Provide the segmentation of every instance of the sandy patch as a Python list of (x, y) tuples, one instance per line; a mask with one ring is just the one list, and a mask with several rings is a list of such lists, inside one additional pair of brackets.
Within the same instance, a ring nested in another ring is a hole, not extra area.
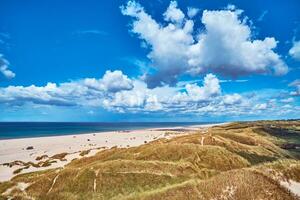
[(281, 181), (280, 184), (286, 188), (294, 194), (298, 196), (299, 198), (300, 196), (300, 183), (292, 180), (288, 180), (290, 181)]

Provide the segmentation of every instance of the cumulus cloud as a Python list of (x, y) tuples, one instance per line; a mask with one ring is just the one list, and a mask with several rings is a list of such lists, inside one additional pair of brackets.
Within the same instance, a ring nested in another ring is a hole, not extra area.
[(9, 70), (8, 65), (9, 67), (9, 62), (4, 58), (2, 54), (0, 54), (0, 72), (5, 78), (10, 79), (15, 77), (15, 73), (13, 71)]
[(107, 96), (112, 95), (117, 92), (124, 90), (131, 90), (133, 87), (132, 80), (130, 79), (120, 71), (107, 71), (102, 78), (98, 79), (92, 78), (88, 78), (76, 81), (62, 83), (58, 85), (54, 83), (49, 83), (44, 86), (37, 86), (33, 85), (25, 87), (26, 86), (9, 86), (5, 88), (0, 88), (0, 102), (15, 105), (19, 105), (27, 103), (44, 104), (48, 105), (65, 106), (83, 105), (84, 106), (101, 106), (103, 99)]
[(132, 81), (125, 75), (122, 73), (123, 72), (118, 70), (111, 72), (113, 71), (107, 70), (109, 71), (106, 71), (102, 79), (88, 78), (84, 80), (84, 84), (89, 87), (92, 88), (99, 90), (102, 90), (110, 92), (117, 92), (121, 90), (131, 90), (133, 87)]
[[(193, 83), (187, 82), (180, 86), (170, 86), (166, 85), (150, 89), (145, 82), (139, 79), (130, 79), (120, 71), (107, 71), (100, 79), (88, 78), (56, 84), (57, 83), (49, 83), (44, 86), (16, 86), (0, 87), (0, 104), (10, 106), (8, 107), (33, 105), (40, 106), (61, 106), (59, 107), (74, 106), (88, 108), (88, 110), (93, 110), (101, 108), (114, 112), (125, 113), (164, 113), (201, 116), (226, 116), (255, 115), (262, 112), (269, 112), (273, 115), (282, 113), (283, 104), (276, 104), (275, 100), (268, 100), (266, 97), (275, 96), (265, 91), (260, 92), (264, 95), (232, 94), (223, 94), (219, 80), (214, 74), (207, 74), (204, 79)], [(288, 112), (292, 113), (300, 111), (299, 109), (284, 109), (285, 114)], [(272, 92), (278, 94), (278, 90)], [(123, 80), (118, 82), (117, 78)], [(291, 101), (287, 99), (284, 102)]]
[(202, 87), (197, 86), (199, 85), (193, 84), (188, 84), (184, 87), (186, 87), (187, 94), (192, 100), (197, 101), (207, 100), (212, 97), (219, 95), (221, 92), (221, 88), (219, 84), (219, 80), (217, 79), (215, 75), (211, 74), (207, 74), (204, 79), (204, 83)]
[(289, 55), (296, 60), (299, 60), (300, 62), (300, 41), (294, 41), (293, 44), (292, 48), (289, 50)]
[(220, 84), (220, 82), (216, 76), (212, 74), (207, 74), (204, 78), (203, 83), (191, 83), (187, 81), (184, 85), (182, 81), (182, 85), (173, 87), (167, 86), (158, 87), (151, 89), (147, 88), (147, 84), (140, 80), (134, 80), (133, 83), (134, 86), (132, 90), (122, 91), (116, 93), (112, 96), (104, 101), (104, 105), (106, 109), (113, 110), (119, 112), (161, 112), (166, 113), (187, 114), (216, 116), (227, 115), (233, 116), (246, 115), (255, 115), (259, 111), (269, 108), (273, 106), (266, 107), (263, 103), (259, 103), (263, 100), (252, 98), (249, 95), (244, 97), (239, 94), (222, 94), (222, 90)]
[(143, 82), (138, 81), (134, 81), (134, 88), (131, 90), (125, 91), (121, 91), (116, 93), (110, 98), (104, 100), (104, 106), (109, 109), (113, 109), (121, 111), (127, 108), (131, 109), (135, 108), (135, 109), (139, 108), (143, 108), (146, 99), (147, 89)]
[(199, 34), (194, 29), (194, 21), (186, 18), (184, 14), (178, 7), (176, 2), (172, 1), (164, 14), (164, 18), (167, 23), (165, 26), (159, 23), (148, 14), (147, 14), (142, 6), (134, 1), (129, 1), (127, 5), (120, 7), (123, 14), (133, 17), (132, 32), (138, 35), (141, 40), (147, 44), (150, 50), (148, 57), (153, 63), (156, 73), (147, 75), (145, 79), (149, 87), (151, 88), (165, 84), (174, 85), (180, 75), (185, 74), (195, 75), (208, 73), (208, 72), (235, 77), (242, 75), (253, 74), (270, 74), (281, 75), (287, 73), (288, 68), (279, 55), (274, 51), (278, 42), (272, 37), (268, 37), (261, 40), (252, 38), (251, 28), (247, 24), (247, 18), (242, 18), (242, 11), (234, 8), (223, 10), (203, 10), (201, 21), (204, 26), (204, 30)]
[(229, 105), (233, 105), (241, 103), (242, 99), (242, 96), (236, 93), (235, 94), (229, 95), (225, 95), (223, 100), (224, 104)]
[(83, 101), (80, 100), (88, 97), (88, 89), (80, 84), (73, 82), (62, 83), (62, 84), (58, 85), (54, 83), (48, 83), (44, 86), (37, 86), (33, 85), (25, 87), (26, 86), (10, 86), (6, 88), (1, 88), (0, 93), (0, 101), (10, 104), (15, 105), (20, 105), (28, 103), (40, 104), (45, 105), (68, 106), (73, 106), (78, 104)]
[[(187, 56), (184, 52), (188, 51), (186, 47), (193, 43), (193, 38), (191, 34), (193, 27), (193, 21), (188, 20), (181, 24), (178, 24), (181, 18), (177, 17), (177, 22), (175, 22), (175, 17), (169, 13), (173, 10), (172, 13), (178, 10), (176, 3), (171, 3), (165, 15), (165, 19), (172, 21), (167, 26), (163, 27), (150, 16), (144, 10), (137, 2), (129, 1), (125, 7), (121, 7), (122, 14), (134, 17), (135, 19), (132, 25), (132, 32), (137, 33), (141, 39), (143, 39), (152, 50), (147, 56), (153, 61), (153, 65), (157, 71), (156, 75), (148, 76), (145, 79), (151, 89), (152, 88), (163, 85), (163, 83), (173, 85), (177, 82), (178, 75), (186, 71), (187, 61)], [(178, 16), (182, 16), (181, 14), (177, 14)]]
[(250, 27), (246, 25), (245, 20), (241, 20), (239, 12), (225, 10), (219, 11), (212, 11), (204, 10), (202, 18), (202, 22), (206, 28), (206, 33), (200, 34), (198, 42), (192, 46), (190, 52), (193, 56), (189, 60), (189, 64), (195, 68), (192, 70), (201, 72), (209, 69), (222, 74), (236, 77), (240, 75), (255, 74), (273, 73), (279, 75), (287, 73), (287, 67), (280, 58), (281, 57), (272, 50), (277, 46), (277, 41), (273, 38), (266, 38), (262, 40), (251, 40), (251, 31)]
[(169, 21), (177, 23), (181, 23), (185, 17), (184, 13), (179, 9), (176, 7), (178, 6), (176, 1), (171, 1), (169, 6), (166, 11), (163, 15), (164, 15), (164, 19), (167, 21)]
[(141, 80), (135, 79), (130, 79), (120, 71), (106, 71), (102, 78), (98, 79), (92, 78), (87, 78), (75, 81), (66, 82), (61, 84), (49, 83), (44, 86), (11, 86), (0, 88), (0, 102), (5, 104), (14, 105), (22, 105), (28, 103), (47, 105), (64, 106), (88, 106), (103, 107), (109, 110), (120, 112), (130, 111), (129, 112), (176, 111), (185, 110), (188, 104), (192, 105), (195, 107), (200, 107), (205, 105), (217, 98), (221, 95), (221, 89), (218, 78), (212, 74), (207, 74), (204, 78), (202, 86), (192, 83), (187, 83), (182, 91), (182, 87), (174, 87), (164, 86), (151, 89), (147, 88), (147, 84)]
[[(221, 89), (219, 83), (219, 81), (216, 76), (212, 74), (207, 74), (204, 79), (202, 87), (196, 84), (186, 84), (183, 91), (181, 87), (172, 87), (166, 86), (158, 87), (151, 89), (147, 88), (146, 83), (140, 80), (134, 80), (134, 86), (132, 90), (124, 90), (116, 93), (108, 99), (104, 100), (104, 106), (108, 109), (124, 112), (126, 111), (145, 112), (161, 111), (166, 112), (190, 112), (191, 106), (193, 109), (205, 106), (206, 105), (213, 100), (214, 97), (218, 97), (221, 93)], [(186, 108), (188, 104), (190, 108)]]

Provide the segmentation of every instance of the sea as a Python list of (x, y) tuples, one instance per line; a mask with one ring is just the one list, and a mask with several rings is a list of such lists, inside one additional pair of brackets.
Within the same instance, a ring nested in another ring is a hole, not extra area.
[(219, 122), (0, 122), (0, 140), (7, 139), (23, 138), (40, 137), (50, 136), (67, 135), (89, 133), (98, 133), (110, 131), (125, 131), (141, 129), (156, 128), (161, 128), (181, 126), (182, 127), (196, 125), (201, 125), (206, 124), (217, 123)]

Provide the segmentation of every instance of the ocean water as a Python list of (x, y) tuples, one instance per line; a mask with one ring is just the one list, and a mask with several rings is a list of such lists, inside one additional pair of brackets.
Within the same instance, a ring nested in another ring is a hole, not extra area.
[(109, 131), (122, 131), (140, 129), (167, 127), (183, 126), (187, 126), (205, 124), (210, 124), (203, 122), (155, 122), (113, 122), (109, 123), (101, 122), (42, 122), (0, 122), (0, 140), (3, 139), (24, 138), (33, 137), (54, 136), (59, 135), (82, 134), (83, 133), (92, 133), (96, 132), (99, 133)]

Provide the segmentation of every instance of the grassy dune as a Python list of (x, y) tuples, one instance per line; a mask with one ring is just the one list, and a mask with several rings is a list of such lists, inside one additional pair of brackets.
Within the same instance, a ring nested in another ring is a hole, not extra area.
[(207, 133), (197, 133), (176, 137), (172, 139), (161, 139), (138, 147), (126, 148), (114, 148), (102, 151), (91, 157), (87, 157), (75, 160), (63, 168), (24, 174), (14, 177), (11, 181), (0, 183), (0, 190), (1, 198), (28, 199), (124, 199), (132, 200), (139, 199), (151, 200), (158, 199), (209, 199), (214, 200), (249, 199), (276, 199), (281, 200), (300, 199), (280, 183), (284, 181), (291, 181), (300, 182), (300, 152), (298, 146), (300, 142), (300, 121), (259, 121), (255, 122), (234, 123), (227, 125), (210, 128)]

